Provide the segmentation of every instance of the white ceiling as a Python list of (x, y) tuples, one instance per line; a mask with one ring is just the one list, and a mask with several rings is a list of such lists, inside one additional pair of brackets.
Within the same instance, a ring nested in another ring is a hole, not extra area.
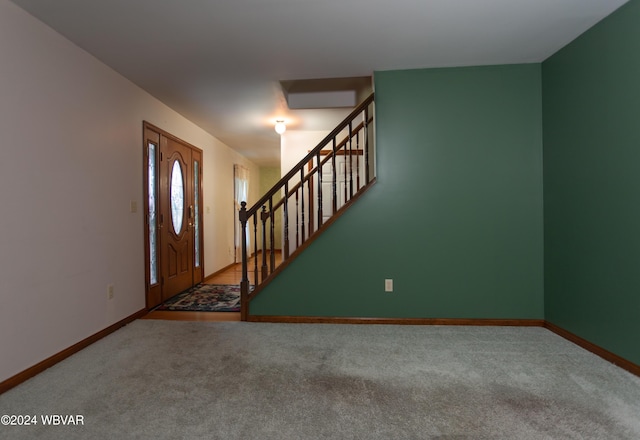
[(286, 80), (370, 76), (377, 70), (541, 62), (623, 4), (626, 0), (178, 0), (11, 0), (225, 143), (261, 165), (279, 164), (279, 137), (272, 129), (276, 119), (286, 118), (290, 129), (332, 129), (346, 111), (288, 110), (279, 81)]

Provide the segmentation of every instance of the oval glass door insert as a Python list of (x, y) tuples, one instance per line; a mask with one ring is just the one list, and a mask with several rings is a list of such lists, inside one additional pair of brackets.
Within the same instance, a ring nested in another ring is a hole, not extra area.
[(173, 228), (176, 234), (178, 235), (182, 229), (184, 209), (184, 189), (183, 174), (179, 163), (176, 159), (172, 168), (171, 185), (171, 212)]

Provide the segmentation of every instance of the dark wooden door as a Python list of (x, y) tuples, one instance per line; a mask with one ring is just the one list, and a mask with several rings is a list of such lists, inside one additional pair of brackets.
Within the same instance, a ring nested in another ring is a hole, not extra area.
[(187, 289), (193, 285), (194, 250), (194, 242), (191, 228), (193, 206), (191, 202), (193, 195), (190, 183), (193, 178), (191, 152), (190, 148), (166, 137), (161, 137), (160, 185), (160, 198), (161, 214), (160, 219), (161, 247), (160, 251), (161, 271), (163, 277), (162, 292), (162, 299), (165, 300)]
[(160, 304), (164, 301), (202, 281), (204, 255), (203, 250), (202, 195), (202, 183), (203, 167), (201, 150), (145, 122), (144, 126), (145, 170), (144, 174), (145, 188), (145, 220), (146, 306), (150, 309)]

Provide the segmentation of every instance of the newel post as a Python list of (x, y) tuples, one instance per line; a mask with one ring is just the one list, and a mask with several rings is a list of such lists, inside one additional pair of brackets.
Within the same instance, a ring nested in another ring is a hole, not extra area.
[(266, 210), (266, 206), (262, 206), (261, 216), (262, 226), (262, 247), (261, 245), (262, 253), (262, 281), (264, 282), (268, 275), (268, 269), (266, 255), (266, 222), (270, 215)]
[(247, 231), (246, 229), (248, 217), (247, 219), (246, 201), (241, 202), (241, 208), (239, 212), (239, 220), (241, 224), (241, 234), (242, 238), (241, 247), (242, 269), (242, 276), (240, 284), (240, 290), (241, 296), (240, 300), (241, 304), (241, 320), (246, 321), (248, 313), (248, 304), (249, 282), (248, 275), (247, 252)]

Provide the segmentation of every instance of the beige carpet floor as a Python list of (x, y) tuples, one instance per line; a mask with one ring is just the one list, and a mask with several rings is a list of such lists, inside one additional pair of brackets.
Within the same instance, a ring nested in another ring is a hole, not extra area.
[(131, 324), (10, 391), (0, 396), (0, 415), (81, 415), (85, 424), (77, 426), (0, 426), (1, 439), (330, 439), (640, 439), (640, 379), (542, 328), (336, 325), (175, 322), (143, 320)]

